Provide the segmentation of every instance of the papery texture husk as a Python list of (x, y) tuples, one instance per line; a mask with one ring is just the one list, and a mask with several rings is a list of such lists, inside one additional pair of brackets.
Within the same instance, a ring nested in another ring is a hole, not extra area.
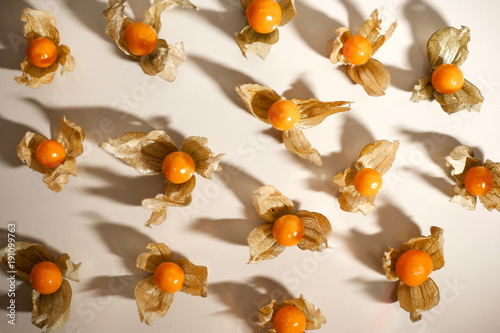
[(341, 52), (345, 42), (351, 37), (352, 37), (352, 33), (349, 28), (345, 27), (341, 27), (334, 30), (335, 34), (337, 35), (333, 43), (332, 50), (330, 56), (330, 60), (332, 64), (336, 64), (336, 63), (340, 62), (345, 65), (348, 65), (349, 63), (345, 58)]
[(422, 319), (421, 312), (430, 310), (439, 303), (440, 298), (439, 294), (439, 290), (437, 286), (431, 278), (428, 278), (424, 283), (416, 287), (411, 287), (406, 285), (402, 282), (399, 282), (397, 289), (397, 294), (400, 305), (406, 311), (410, 312), (410, 319), (413, 323)]
[(354, 82), (362, 86), (368, 95), (376, 97), (385, 95), (385, 91), (390, 84), (391, 77), (389, 72), (383, 64), (374, 58), (370, 58), (365, 64), (359, 65), (355, 65), (349, 64), (347, 73)]
[(323, 102), (313, 98), (311, 99), (305, 100), (294, 98), (291, 101), (297, 105), (300, 111), (300, 118), (298, 126), (302, 128), (310, 128), (318, 125), (325, 119), (329, 116), (337, 113), (344, 112), (351, 110), (350, 106), (352, 102), (345, 101), (327, 102)]
[(273, 90), (267, 87), (257, 84), (243, 84), (236, 87), (236, 91), (243, 101), (249, 112), (253, 115), (258, 119), (264, 122), (269, 124), (268, 115), (268, 110), (272, 104), (279, 100), (284, 99)]
[(150, 273), (154, 273), (155, 269), (163, 262), (172, 262), (173, 258), (173, 254), (169, 247), (162, 243), (149, 243), (147, 247), (150, 251), (142, 253), (137, 257), (136, 263), (137, 267), (145, 271)]
[(159, 317), (163, 317), (167, 312), (173, 300), (174, 294), (161, 291), (155, 284), (153, 274), (146, 277), (136, 285), (134, 292), (141, 322), (145, 322), (149, 326), (152, 322), (152, 321)]
[(431, 36), (427, 44), (427, 54), (430, 65), (431, 72), (438, 66), (442, 64), (452, 64), (460, 67), (465, 61), (469, 52), (467, 46), (470, 39), (470, 31), (468, 27), (462, 26), (463, 27), (459, 30), (453, 27), (446, 27), (438, 30)]
[(355, 169), (359, 171), (360, 169), (365, 168), (371, 168), (377, 171), (382, 175), (388, 172), (392, 166), (396, 156), (397, 151), (399, 147), (399, 140), (394, 140), (393, 142), (386, 140), (378, 140), (373, 143), (368, 145), (364, 147), (359, 156), (358, 160), (355, 164)]
[[(30, 273), (32, 267), (38, 263), (44, 261), (54, 262), (54, 259), (51, 253), (44, 247), (35, 243), (16, 241), (14, 244), (15, 254), (14, 269), (9, 267), (10, 270), (16, 271), (16, 275), (24, 281), (29, 283), (30, 279), (29, 273)], [(0, 258), (2, 263), (6, 266), (8, 266), (8, 259), (9, 255), (8, 251), (9, 247), (6, 247), (0, 250)]]
[(435, 91), (431, 83), (431, 75), (427, 75), (419, 79), (417, 84), (414, 87), (414, 88), (410, 101), (415, 103), (428, 99), (432, 97)]
[[(258, 325), (260, 330), (261, 329), (266, 326), (270, 325), (274, 325), (273, 324), (272, 320), (274, 315), (281, 307), (276, 300), (272, 299), (270, 303), (259, 309), (259, 320)], [(270, 329), (269, 332), (275, 331), (274, 329)]]
[(402, 253), (412, 249), (418, 249), (423, 251), (428, 254), (431, 258), (433, 263), (433, 271), (441, 269), (444, 265), (444, 254), (443, 247), (444, 241), (443, 234), (444, 230), (438, 227), (434, 226), (430, 228), (431, 234), (430, 236), (422, 236), (410, 239), (410, 240), (402, 245), (401, 249)]
[(363, 196), (356, 191), (354, 187), (353, 182), (356, 171), (350, 168), (337, 174), (333, 179), (333, 183), (339, 186), (339, 190), (340, 194), (339, 199), (340, 208), (345, 211), (350, 212), (360, 212), (365, 216), (375, 208), (375, 196), (371, 196), (369, 197)]
[(207, 297), (207, 280), (208, 272), (207, 267), (199, 265), (195, 265), (185, 258), (182, 258), (174, 262), (182, 268), (185, 274), (185, 280), (184, 284), (180, 290), (182, 292), (195, 296)]
[(309, 161), (318, 166), (322, 165), (321, 157), (318, 151), (314, 148), (312, 146), (305, 136), (303, 132), (299, 127), (296, 126), (291, 129), (283, 132), (282, 135), (283, 142), (288, 150), (301, 158)]
[(67, 253), (64, 253), (58, 257), (55, 262), (62, 274), (62, 276), (73, 281), (78, 282), (80, 281), (79, 276), (79, 268), (81, 265), (81, 263), (77, 264), (73, 263), (73, 262), (70, 257)]
[(56, 292), (46, 295), (42, 295), (33, 289), (32, 296), (33, 309), (32, 312), (32, 323), (39, 328), (43, 328), (46, 326), (45, 332), (55, 332), (62, 328), (66, 323), (69, 317), (70, 311), (70, 307), (72, 296), (72, 291), (69, 282), (63, 278), (61, 286)]
[(272, 259), (276, 258), (280, 253), (284, 251), (285, 247), (276, 242), (273, 235), (273, 223), (267, 222), (254, 229), (250, 234), (247, 240), (249, 245), (250, 253), (250, 258), (249, 263), (257, 263), (263, 260)]
[(399, 278), (396, 273), (396, 265), (397, 261), (401, 255), (403, 253), (402, 252), (398, 250), (393, 248), (389, 248), (388, 252), (384, 252), (384, 257), (382, 260), (382, 266), (384, 273), (386, 277), (389, 281), (397, 281), (400, 279)]
[(216, 156), (207, 146), (208, 142), (208, 139), (204, 137), (187, 137), (181, 147), (181, 151), (188, 153), (192, 157), (195, 164), (195, 171), (199, 174), (205, 178), (211, 179), (213, 171), (218, 172), (222, 170), (221, 166), (219, 164), (224, 154), (220, 154)]
[(490, 211), (494, 209), (500, 211), (500, 163), (495, 163), (487, 159), (483, 165), (483, 166), (488, 168), (492, 172), (494, 179), (494, 187), (485, 195), (479, 197), (480, 200), (484, 205)]
[(56, 22), (52, 14), (48, 11), (35, 10), (30, 8), (24, 8), (21, 20), (26, 23), (24, 27), (24, 36), (28, 44), (33, 40), (40, 37), (44, 37), (50, 39), (56, 47), (57, 51), (57, 57), (54, 64), (46, 68), (37, 67), (31, 64), (26, 56), (21, 64), (21, 68), (23, 72), (22, 76), (14, 78), (18, 84), (25, 84), (32, 88), (38, 88), (43, 84), (47, 84), (51, 82), (55, 75), (55, 73), (60, 63), (62, 66), (61, 75), (73, 71), (75, 66), (75, 61), (71, 54), (68, 46), (64, 45), (59, 45), (60, 41), (59, 33), (56, 27)]
[(254, 192), (253, 197), (253, 203), (256, 210), (260, 218), (261, 218), (267, 222), (274, 222), (280, 217), (285, 215), (289, 215), (294, 213), (294, 206), (292, 201), (271, 185), (267, 185), (259, 188)]
[(296, 212), (296, 216), (302, 220), (304, 224), (304, 235), (302, 241), (297, 245), (300, 249), (304, 250), (317, 251), (321, 251), (328, 248), (328, 239), (331, 237), (332, 231), (331, 225), (329, 221), (326, 217), (319, 213), (311, 212), (304, 210)]

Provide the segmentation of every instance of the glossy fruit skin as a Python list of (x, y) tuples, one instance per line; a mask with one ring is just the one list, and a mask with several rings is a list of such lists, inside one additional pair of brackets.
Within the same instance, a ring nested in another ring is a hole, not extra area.
[(304, 234), (304, 224), (302, 220), (298, 217), (294, 215), (284, 215), (276, 220), (273, 226), (273, 237), (280, 245), (288, 247), (297, 245), (302, 241)]
[(372, 51), (372, 46), (368, 39), (364, 37), (359, 35), (355, 35), (347, 39), (344, 44), (342, 53), (348, 62), (355, 65), (361, 65), (365, 63), (370, 59)]
[(28, 46), (27, 51), (27, 57), (29, 62), (35, 66), (41, 68), (46, 68), (52, 65), (56, 61), (57, 57), (57, 49), (53, 42), (49, 39), (44, 37), (40, 37), (31, 41)]
[(427, 280), (433, 269), (433, 263), (431, 257), (423, 251), (418, 249), (413, 249), (405, 252), (399, 257), (396, 263), (396, 273), (400, 280), (405, 284), (412, 287), (419, 286)]
[(147, 23), (141, 22), (134, 22), (128, 26), (125, 30), (124, 35), (124, 39), (127, 46), (130, 52), (135, 55), (140, 56), (144, 56), (149, 54), (153, 52), (157, 45), (158, 39), (157, 34), (153, 27)]
[(59, 166), (65, 160), (66, 154), (65, 148), (62, 144), (55, 140), (46, 140), (41, 142), (36, 149), (35, 154), (37, 161), (43, 166), (47, 168), (53, 168)]
[(154, 277), (154, 281), (157, 287), (164, 292), (169, 293), (174, 293), (180, 290), (184, 284), (185, 278), (185, 274), (182, 268), (178, 265), (172, 262), (163, 262), (155, 268)]
[(48, 261), (44, 261), (38, 263), (31, 268), (30, 273), (30, 283), (35, 290), (44, 295), (51, 294), (57, 291), (60, 287), (62, 283), (62, 274), (59, 268), (52, 262)]
[(372, 196), (377, 194), (380, 190), (382, 186), (382, 181), (383, 183), (382, 177), (379, 172), (373, 169), (369, 168), (363, 168), (357, 172), (354, 178), (353, 184), (355, 188), (358, 193), (364, 196)]
[(171, 153), (166, 156), (162, 164), (162, 171), (166, 179), (170, 182), (176, 184), (181, 184), (189, 180), (193, 175), (195, 171), (195, 165), (194, 161), (190, 155), (184, 152), (180, 151), (176, 151)]
[(306, 318), (304, 314), (296, 307), (292, 305), (288, 305), (281, 308), (276, 312), (273, 318), (273, 324), (275, 329), (277, 333), (302, 333), (306, 326)]
[(442, 94), (446, 95), (455, 93), (461, 89), (464, 83), (464, 77), (462, 72), (458, 66), (450, 64), (442, 64), (437, 67), (434, 70), (431, 77), (431, 83), (435, 90)]
[(271, 32), (275, 30), (279, 25), (281, 21), (282, 15), (282, 11), (280, 6), (278, 2), (274, 0), (252, 0), (247, 7), (246, 12), (246, 16), (248, 23), (251, 27), (255, 31), (262, 34), (266, 34)]
[(299, 122), (300, 118), (300, 111), (297, 105), (293, 102), (289, 100), (279, 100), (271, 105), (268, 110), (268, 119), (272, 126), (277, 129), (281, 131), (286, 131), (291, 129)]
[(491, 171), (487, 168), (483, 166), (476, 166), (468, 170), (465, 176), (464, 183), (465, 187), (469, 193), (475, 196), (482, 196), (490, 192), (494, 185), (494, 177)]

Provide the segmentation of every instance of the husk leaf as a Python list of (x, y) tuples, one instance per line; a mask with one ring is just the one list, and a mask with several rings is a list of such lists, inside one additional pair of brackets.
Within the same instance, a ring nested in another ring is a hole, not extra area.
[(43, 328), (46, 326), (45, 332), (55, 332), (62, 328), (66, 323), (69, 317), (70, 311), (70, 307), (72, 296), (72, 291), (69, 282), (63, 278), (61, 286), (56, 292), (46, 295), (42, 295), (33, 289), (32, 300), (33, 305), (32, 314), (32, 323), (39, 328)]
[(482, 165), (486, 167), (492, 172), (494, 179), (494, 187), (485, 195), (479, 197), (480, 200), (484, 205), (490, 211), (494, 209), (500, 211), (500, 163), (495, 163), (489, 160), (485, 160), (487, 161)]
[(279, 95), (273, 90), (267, 87), (257, 84), (243, 84), (239, 85), (235, 88), (238, 94), (242, 99), (249, 112), (253, 115), (258, 119), (264, 122), (269, 124), (268, 115), (268, 110), (273, 103), (284, 98)]
[(137, 259), (136, 264), (138, 268), (150, 273), (154, 273), (157, 266), (164, 262), (172, 262), (173, 258), (172, 252), (168, 246), (162, 243), (149, 243), (147, 247), (150, 251), (146, 252), (140, 254)]
[(161, 15), (164, 10), (171, 9), (177, 6), (179, 6), (193, 10), (197, 10), (199, 9), (188, 0), (155, 0), (151, 6), (145, 13), (143, 21), (148, 24), (152, 26), (158, 33), (161, 29)]
[(305, 330), (315, 330), (321, 328), (322, 324), (327, 322), (326, 318), (320, 309), (315, 309), (314, 305), (306, 300), (302, 294), (299, 298), (291, 300), (285, 300), (283, 306), (292, 305), (296, 307), (305, 315), (306, 319), (306, 325)]
[(17, 147), (17, 154), (19, 158), (22, 162), (27, 164), (28, 167), (34, 170), (44, 174), (48, 173), (49, 169), (44, 167), (37, 161), (35, 152), (39, 144), (48, 139), (48, 138), (42, 135), (34, 133), (27, 131), (23, 138)]
[(255, 54), (264, 60), (270, 52), (271, 46), (277, 43), (279, 39), (279, 33), (278, 29), (277, 29), (270, 33), (266, 34), (262, 34), (257, 32), (247, 25), (239, 33), (235, 33), (235, 40), (239, 47), (241, 51), (243, 56), (246, 57), (247, 51)]
[(334, 30), (335, 34), (337, 35), (333, 43), (332, 50), (330, 56), (330, 60), (332, 64), (336, 64), (336, 63), (340, 62), (345, 65), (348, 65), (349, 63), (343, 55), (342, 50), (345, 42), (351, 37), (352, 37), (352, 33), (349, 28), (345, 27), (341, 27)]
[(384, 257), (382, 260), (382, 266), (384, 273), (386, 277), (389, 281), (396, 281), (400, 280), (396, 273), (396, 263), (402, 253), (398, 250), (393, 248), (389, 248), (388, 252), (384, 252)]
[(356, 171), (350, 168), (345, 170), (338, 173), (333, 179), (333, 183), (339, 186), (339, 190), (340, 194), (338, 201), (341, 209), (348, 212), (360, 212), (365, 216), (375, 208), (375, 196), (371, 196), (369, 197), (363, 196), (356, 191), (354, 187), (353, 182)]
[(263, 260), (272, 259), (278, 256), (286, 248), (276, 242), (273, 236), (273, 223), (267, 222), (254, 229), (249, 235), (247, 240), (249, 245), (250, 251), (250, 258), (249, 263), (257, 263)]
[(462, 110), (466, 110), (472, 112), (480, 112), (484, 98), (478, 88), (468, 81), (464, 79), (464, 84), (460, 90), (453, 94), (444, 95), (440, 93), (435, 90), (433, 95), (435, 99), (441, 106), (443, 110), (449, 114), (451, 114)]
[(444, 230), (438, 227), (433, 226), (430, 230), (431, 232), (431, 236), (422, 236), (410, 239), (410, 240), (402, 245), (401, 249), (402, 253), (412, 249), (418, 249), (423, 251), (428, 254), (431, 258), (433, 263), (433, 270), (437, 270), (441, 269), (444, 265), (444, 256), (443, 247), (444, 241), (443, 234)]
[(345, 112), (351, 110), (350, 106), (352, 102), (343, 101), (329, 102), (323, 102), (313, 98), (311, 99), (305, 100), (294, 98), (291, 101), (295, 103), (298, 107), (300, 111), (300, 120), (298, 124), (301, 128), (310, 128), (318, 125), (326, 118), (331, 115), (341, 112)]
[(370, 58), (365, 64), (359, 65), (355, 65), (349, 64), (347, 72), (349, 76), (355, 83), (360, 84), (368, 95), (376, 97), (385, 95), (385, 91), (390, 84), (391, 77), (389, 72), (383, 64), (374, 58)]
[(282, 12), (282, 16), (280, 24), (280, 26), (283, 26), (289, 23), (296, 15), (297, 14), (295, 6), (295, 0), (281, 0), (279, 3)]
[(450, 199), (450, 201), (463, 207), (469, 210), (474, 210), (476, 206), (477, 199), (476, 196), (470, 194), (465, 187), (466, 186), (460, 185), (455, 185), (454, 188), (454, 192), (458, 194), (454, 196)]
[(216, 156), (207, 146), (208, 142), (208, 139), (204, 137), (187, 137), (183, 143), (180, 150), (187, 153), (192, 157), (196, 167), (195, 171), (199, 174), (205, 178), (211, 179), (213, 171), (218, 172), (222, 170), (221, 166), (219, 164), (224, 154), (220, 154)]
[(148, 326), (158, 317), (163, 317), (167, 312), (173, 300), (174, 294), (161, 291), (155, 284), (153, 274), (150, 274), (137, 284), (134, 291), (139, 314), (141, 322), (145, 322)]
[(199, 266), (195, 265), (185, 258), (178, 259), (176, 262), (183, 270), (185, 274), (185, 281), (183, 287), (179, 290), (185, 293), (195, 296), (207, 297), (207, 280), (208, 272), (207, 267), (203, 266)]
[(328, 247), (328, 240), (331, 236), (332, 230), (331, 225), (329, 221), (326, 217), (319, 213), (311, 212), (305, 210), (301, 210), (295, 214), (303, 221), (304, 225), (304, 235), (302, 241), (298, 245), (299, 248), (303, 250), (317, 251), (321, 251)]
[(428, 59), (430, 64), (431, 72), (438, 66), (442, 64), (452, 64), (460, 67), (465, 61), (469, 52), (467, 46), (470, 39), (470, 31), (468, 27), (462, 26), (463, 27), (459, 30), (453, 27), (446, 27), (438, 30), (431, 36), (427, 44), (427, 51)]
[(273, 223), (281, 216), (293, 214), (294, 210), (294, 206), (292, 201), (271, 185), (267, 185), (259, 188), (254, 192), (253, 197), (253, 203), (258, 214), (260, 218), (264, 219), (267, 222), (271, 222)]
[(434, 93), (434, 89), (431, 83), (431, 76), (429, 75), (419, 79), (417, 84), (414, 87), (414, 88), (410, 101), (415, 103), (428, 99), (432, 97)]
[[(273, 324), (272, 320), (274, 315), (281, 307), (276, 300), (272, 299), (270, 303), (259, 309), (259, 320), (258, 325), (260, 330), (261, 329), (266, 326), (270, 325), (274, 325)], [(275, 332), (274, 328), (269, 330), (269, 332), (273, 331)]]
[(318, 151), (314, 148), (312, 146), (305, 136), (303, 130), (296, 126), (291, 129), (282, 133), (282, 138), (286, 148), (290, 151), (295, 154), (301, 158), (309, 161), (318, 166), (322, 165), (321, 157)]
[[(83, 128), (77, 125), (73, 122), (66, 119), (64, 115), (59, 121), (59, 126), (56, 138), (57, 141), (61, 143), (64, 147), (67, 153), (67, 157), (75, 158), (79, 156), (83, 153), (83, 142), (85, 138), (85, 133)], [(76, 176), (76, 167), (73, 174)]]
[(430, 310), (439, 303), (440, 296), (439, 295), (439, 290), (437, 286), (431, 278), (428, 278), (424, 283), (416, 287), (411, 287), (406, 285), (402, 282), (399, 281), (397, 293), (398, 299), (402, 308), (410, 313), (410, 319), (413, 323), (422, 319), (421, 312)]
[(54, 259), (50, 252), (44, 247), (38, 244), (34, 243), (15, 241), (14, 246), (15, 251), (14, 258), (14, 267), (9, 267), (9, 261), (13, 263), (13, 260), (9, 260), (9, 253), (8, 251), (9, 247), (6, 247), (0, 250), (0, 258), (2, 263), (10, 269), (8, 270), (16, 271), (16, 275), (29, 284), (30, 278), (29, 274), (33, 266), (40, 262), (45, 261), (54, 262)]
[(376, 170), (382, 175), (388, 172), (392, 165), (395, 159), (397, 151), (399, 147), (399, 140), (394, 140), (393, 142), (386, 140), (378, 140), (373, 143), (368, 145), (364, 147), (359, 156), (358, 160), (355, 164), (355, 169), (359, 170), (363, 168), (371, 168)]
[(384, 35), (380, 35), (381, 28), (382, 14), (383, 8), (378, 8), (373, 11), (370, 16), (363, 24), (358, 31), (356, 35), (360, 35), (368, 39), (372, 45), (372, 55), (376, 54), (375, 53), (382, 44), (391, 37), (393, 32), (397, 25), (396, 22), (392, 23)]
[(79, 275), (79, 269), (81, 265), (81, 263), (77, 264), (73, 263), (70, 257), (67, 253), (65, 253), (61, 255), (56, 259), (55, 263), (61, 271), (63, 277), (64, 277), (71, 280), (76, 282), (80, 282)]

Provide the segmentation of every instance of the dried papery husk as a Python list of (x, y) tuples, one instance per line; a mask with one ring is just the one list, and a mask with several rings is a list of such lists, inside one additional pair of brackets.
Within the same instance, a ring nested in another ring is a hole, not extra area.
[(249, 245), (250, 253), (250, 259), (248, 263), (252, 264), (257, 263), (261, 261), (275, 258), (284, 251), (285, 247), (276, 242), (273, 235), (273, 227), (274, 223), (266, 222), (261, 225), (253, 230), (250, 234), (247, 239)]
[(418, 249), (423, 251), (428, 254), (431, 258), (433, 263), (433, 271), (441, 269), (444, 265), (444, 254), (443, 247), (444, 241), (443, 234), (444, 230), (438, 227), (433, 226), (430, 228), (431, 234), (430, 236), (422, 236), (410, 239), (410, 240), (402, 245), (401, 250), (403, 253), (409, 250), (414, 249)]
[(359, 156), (358, 160), (355, 164), (355, 169), (359, 171), (360, 169), (365, 168), (371, 168), (377, 171), (382, 175), (386, 174), (392, 166), (395, 160), (396, 154), (399, 147), (399, 140), (394, 140), (393, 142), (386, 140), (378, 140), (373, 143), (368, 145), (364, 147)]
[(158, 288), (154, 282), (154, 276), (151, 274), (146, 277), (137, 284), (134, 291), (139, 315), (141, 322), (145, 322), (149, 326), (157, 317), (163, 317), (168, 311), (172, 303), (174, 295), (173, 293), (165, 293)]
[(413, 323), (422, 319), (421, 313), (429, 310), (438, 304), (440, 299), (438, 287), (430, 277), (424, 283), (416, 287), (411, 287), (406, 285), (402, 282), (399, 282), (397, 288), (397, 294), (400, 305), (406, 311), (410, 312), (410, 319)]
[(396, 21), (391, 24), (385, 34), (380, 33), (381, 29), (382, 15), (383, 8), (378, 8), (372, 12), (370, 16), (363, 24), (358, 31), (357, 34), (367, 38), (372, 45), (372, 57), (376, 52), (386, 41), (390, 39), (397, 25)]
[(33, 309), (32, 312), (32, 323), (39, 328), (46, 328), (45, 332), (54, 332), (60, 330), (66, 323), (70, 314), (70, 307), (72, 296), (72, 291), (69, 282), (63, 278), (61, 286), (56, 292), (46, 295), (42, 295), (33, 289), (32, 296)]
[(470, 30), (468, 27), (462, 26), (460, 30), (453, 27), (446, 27), (438, 30), (431, 36), (427, 44), (427, 54), (430, 65), (431, 72), (438, 66), (442, 64), (452, 64), (460, 67), (465, 61), (469, 53), (467, 46), (470, 39)]
[(389, 72), (383, 64), (374, 58), (370, 58), (365, 64), (359, 65), (355, 65), (349, 64), (347, 73), (354, 82), (362, 86), (368, 95), (376, 97), (385, 95), (385, 91), (390, 84), (391, 77)]
[(314, 127), (318, 125), (329, 116), (337, 113), (344, 112), (351, 110), (350, 106), (352, 102), (346, 101), (324, 102), (318, 100), (313, 98), (311, 99), (305, 100), (294, 98), (291, 101), (297, 105), (300, 111), (300, 119), (298, 125), (301, 128), (309, 128)]
[(253, 203), (256, 210), (260, 218), (261, 218), (267, 222), (274, 222), (280, 217), (285, 215), (289, 215), (294, 213), (294, 206), (292, 201), (271, 185), (267, 185), (259, 188), (254, 192), (253, 197)]
[(397, 281), (400, 279), (399, 278), (396, 273), (396, 265), (397, 261), (401, 255), (401, 251), (398, 250), (393, 248), (389, 248), (388, 252), (384, 252), (384, 257), (382, 260), (382, 266), (384, 273), (386, 277), (389, 281)]
[[(29, 283), (30, 279), (30, 272), (33, 266), (42, 261), (47, 261), (54, 262), (54, 259), (51, 253), (44, 247), (35, 243), (16, 241), (14, 244), (14, 260), (9, 260), (9, 256), (13, 254), (8, 252), (9, 248), (8, 246), (0, 250), (0, 256), (1, 262), (11, 270), (16, 272), (16, 275), (24, 281)], [(14, 263), (14, 270), (9, 265), (9, 261)]]
[(336, 63), (340, 62), (345, 65), (348, 65), (349, 63), (343, 55), (342, 50), (345, 43), (351, 36), (352, 38), (352, 33), (350, 29), (346, 27), (341, 27), (334, 30), (334, 33), (337, 35), (333, 43), (332, 50), (330, 56), (330, 60), (332, 64), (336, 64)]
[(488, 168), (492, 172), (494, 179), (494, 185), (492, 189), (488, 193), (484, 195), (479, 197), (480, 200), (484, 205), (490, 211), (494, 209), (500, 211), (500, 163), (495, 163), (487, 159), (483, 165), (483, 166)]
[(75, 264), (67, 253), (64, 253), (57, 258), (55, 262), (62, 274), (62, 276), (73, 281), (78, 282), (80, 281), (79, 276), (79, 269), (81, 265), (81, 263), (77, 264)]
[(183, 286), (179, 291), (195, 296), (207, 297), (207, 281), (208, 271), (206, 266), (195, 265), (186, 258), (182, 258), (174, 262), (182, 268), (185, 274), (185, 281)]
[[(261, 329), (266, 326), (270, 325), (274, 325), (273, 324), (272, 320), (274, 315), (281, 307), (276, 300), (272, 299), (270, 303), (259, 309), (259, 320), (258, 325), (260, 330)], [(274, 329), (270, 329), (269, 332), (275, 331)]]
[(469, 210), (475, 210), (476, 206), (477, 199), (476, 196), (470, 194), (465, 187), (466, 186), (460, 185), (455, 185), (454, 187), (454, 191), (457, 195), (453, 196), (450, 200), (450, 202), (457, 204)]
[(268, 115), (268, 111), (271, 105), (276, 102), (284, 98), (279, 95), (273, 90), (267, 87), (257, 84), (244, 84), (236, 86), (236, 90), (238, 94), (242, 99), (249, 112), (253, 115), (258, 119), (268, 124), (269, 124)]
[(472, 112), (480, 112), (484, 98), (481, 94), (479, 89), (467, 80), (464, 80), (464, 84), (460, 90), (454, 94), (444, 95), (440, 93), (435, 90), (433, 95), (435, 100), (440, 104), (443, 110), (449, 114), (451, 114), (462, 110), (466, 110)]
[(169, 247), (162, 243), (149, 243), (147, 247), (150, 251), (142, 253), (137, 257), (136, 263), (137, 267), (145, 271), (150, 273), (154, 273), (155, 269), (163, 262), (171, 262), (173, 259), (173, 254)]
[(26, 56), (21, 64), (21, 68), (23, 72), (22, 76), (15, 77), (17, 84), (25, 84), (32, 88), (38, 88), (43, 84), (47, 84), (51, 82), (55, 75), (55, 73), (60, 64), (62, 65), (61, 76), (74, 70), (75, 65), (75, 61), (70, 52), (70, 48), (65, 45), (59, 45), (60, 41), (59, 33), (56, 27), (56, 22), (52, 14), (48, 11), (35, 10), (30, 8), (24, 8), (21, 20), (26, 23), (24, 27), (24, 36), (28, 44), (33, 40), (40, 37), (44, 37), (50, 39), (56, 47), (57, 51), (57, 57), (54, 64), (46, 68), (37, 67), (31, 64)]
[(432, 97), (435, 91), (431, 83), (431, 75), (427, 75), (419, 79), (417, 84), (414, 87), (414, 88), (410, 101), (416, 103), (420, 102), (420, 101), (428, 99)]
[(297, 245), (300, 249), (304, 250), (317, 251), (321, 251), (328, 248), (328, 240), (331, 236), (332, 232), (332, 228), (330, 223), (328, 219), (323, 215), (319, 213), (311, 212), (304, 210), (296, 212), (296, 216), (300, 218), (304, 224), (304, 235), (302, 241)]
[(296, 126), (291, 129), (283, 132), (282, 136), (283, 142), (286, 148), (291, 152), (295, 154), (301, 158), (309, 161), (318, 166), (322, 165), (321, 157), (318, 151), (314, 148), (312, 146), (305, 136), (303, 130)]
[(188, 153), (192, 157), (195, 164), (195, 171), (203, 177), (210, 179), (212, 178), (212, 173), (221, 171), (222, 167), (219, 165), (220, 161), (225, 154), (220, 154), (216, 155), (207, 147), (208, 139), (204, 137), (196, 137), (192, 136), (185, 139), (181, 147), (181, 151)]

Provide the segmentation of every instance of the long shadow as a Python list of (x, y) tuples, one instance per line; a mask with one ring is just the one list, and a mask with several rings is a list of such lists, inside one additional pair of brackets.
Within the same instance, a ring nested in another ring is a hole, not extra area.
[(86, 282), (82, 289), (84, 291), (92, 291), (96, 296), (100, 296), (105, 297), (105, 296), (114, 295), (129, 299), (135, 299), (135, 295), (134, 293), (135, 287), (144, 277), (146, 273), (144, 271), (143, 274), (139, 273), (135, 275), (107, 276), (97, 276), (93, 277), (86, 281)]
[[(27, 43), (24, 37), (23, 31), (24, 23), (20, 20), (24, 7), (33, 7), (24, 0), (2, 0), (0, 3), (0, 12), (2, 16), (0, 20), (0, 31), (3, 31), (0, 35), (0, 44), (4, 45), (5, 49), (0, 49), (0, 67), (10, 69), (18, 69), (21, 74), (20, 64), (23, 60), (26, 54)], [(14, 82), (13, 77), (11, 82)]]
[[(218, 0), (222, 11), (218, 11), (205, 9), (200, 9), (199, 14), (201, 16), (208, 22), (222, 31), (232, 39), (234, 38), (234, 34), (242, 30), (246, 26), (247, 22), (240, 1), (222, 0)], [(237, 47), (235, 42), (236, 49)]]
[(247, 283), (227, 281), (219, 283), (212, 284), (208, 287), (211, 294), (215, 294), (229, 309), (222, 313), (235, 316), (243, 321), (246, 326), (256, 333), (259, 332), (257, 324), (259, 319), (259, 309), (264, 306), (270, 303), (271, 299), (275, 299), (281, 304), (286, 299), (291, 299), (295, 298), (289, 293), (285, 287), (278, 282), (267, 277), (259, 276), (253, 278)]
[[(98, 2), (97, 0), (87, 0), (85, 1), (67, 1), (66, 4), (69, 9), (73, 12), (75, 17), (82, 22), (85, 27), (99, 36), (104, 39), (111, 41), (111, 40), (105, 33), (105, 29), (106, 21), (102, 13), (106, 8), (106, 4), (102, 2)], [(127, 3), (132, 3), (134, 2), (129, 0)]]
[(0, 142), (2, 143), (0, 146), (0, 159), (10, 166), (15, 167), (19, 166), (23, 164), (17, 156), (17, 146), (21, 141), (25, 133), (29, 131), (35, 133), (40, 133), (40, 132), (30, 127), (11, 121), (0, 116)]
[(352, 1), (346, 0), (340, 0), (340, 1), (346, 9), (348, 13), (348, 23), (347, 28), (348, 26), (351, 30), (353, 34), (356, 34), (359, 29), (362, 25), (368, 18), (370, 14), (364, 15), (361, 12), (361, 11), (352, 4)]
[(366, 294), (370, 295), (374, 300), (384, 303), (393, 303), (397, 301), (397, 283), (386, 280), (369, 280), (365, 278), (359, 277), (350, 280), (350, 282), (356, 284), (361, 285)]
[(314, 98), (314, 94), (310, 88), (310, 86), (304, 81), (303, 76), (304, 75), (300, 75), (300, 78), (298, 79), (293, 83), (292, 82), (291, 88), (290, 88), (283, 92), (283, 96), (290, 100), (294, 98), (305, 99), (305, 100), (309, 99)]

